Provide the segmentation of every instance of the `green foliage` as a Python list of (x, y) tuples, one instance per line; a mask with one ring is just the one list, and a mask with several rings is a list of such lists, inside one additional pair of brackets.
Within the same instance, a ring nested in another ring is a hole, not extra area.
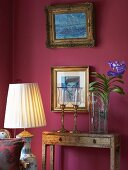
[(107, 76), (103, 74), (100, 74), (96, 72), (92, 72), (91, 75), (92, 77), (96, 78), (96, 81), (91, 82), (89, 85), (89, 90), (90, 92), (94, 92), (102, 98), (104, 102), (105, 101), (109, 99), (109, 96), (112, 91), (113, 92), (120, 93), (118, 94), (124, 95), (125, 93), (122, 87), (121, 87), (117, 85), (116, 84), (116, 83), (119, 84), (121, 83), (122, 84), (125, 82), (122, 80), (122, 76), (115, 77), (113, 76)]

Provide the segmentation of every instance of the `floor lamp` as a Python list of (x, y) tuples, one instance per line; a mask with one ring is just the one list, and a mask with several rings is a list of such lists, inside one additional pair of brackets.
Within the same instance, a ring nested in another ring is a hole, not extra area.
[(15, 129), (19, 128), (23, 128), (24, 130), (24, 131), (17, 135), (16, 137), (20, 137), (24, 139), (25, 141), (24, 147), (23, 148), (21, 152), (21, 156), (20, 159), (24, 161), (24, 160), (29, 162), (31, 167), (30, 170), (36, 170), (37, 168), (36, 158), (35, 155), (32, 154), (31, 149), (31, 139), (33, 136), (32, 134), (25, 130), (26, 129), (27, 128), (31, 128), (42, 127), (46, 125), (46, 121), (45, 116), (43, 105), (40, 92), (39, 87), (37, 83), (24, 83), (20, 84), (9, 84), (8, 94), (7, 99), (5, 115), (4, 126), (6, 128)]

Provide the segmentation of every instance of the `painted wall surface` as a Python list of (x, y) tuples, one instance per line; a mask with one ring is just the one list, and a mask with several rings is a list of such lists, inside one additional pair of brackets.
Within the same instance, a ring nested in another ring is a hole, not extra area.
[[(79, 1), (73, 0), (61, 0), (63, 1), (55, 0), (54, 1), (48, 0), (13, 0), (13, 20), (14, 24), (13, 26), (14, 30), (13, 49), (13, 82), (38, 82), (41, 90), (47, 122), (47, 126), (43, 128), (30, 129), (34, 135), (32, 145), (33, 153), (37, 156), (38, 162), (38, 169), (41, 170), (42, 152), (41, 144), (42, 146), (41, 135), (42, 131), (47, 130), (56, 130), (60, 128), (60, 113), (55, 113), (50, 111), (50, 88), (51, 84), (50, 77), (50, 70), (51, 66), (93, 66), (97, 72), (104, 73), (109, 69), (107, 62), (110, 60), (124, 60), (128, 65), (128, 23), (127, 19), (128, 13), (128, 0), (93, 0), (96, 12), (96, 46), (93, 48), (82, 48), (50, 49), (46, 48), (45, 41), (46, 43), (46, 25), (45, 6), (53, 4), (67, 3), (71, 2), (74, 3)], [(109, 170), (109, 150), (94, 149), (88, 148), (62, 147), (64, 148), (57, 147), (55, 162), (55, 170), (86, 170)], [(127, 170), (128, 166), (127, 161), (128, 163), (128, 113), (127, 109), (128, 103), (128, 90), (127, 86), (128, 82), (127, 76), (128, 72), (124, 76), (124, 89), (126, 92), (126, 96), (121, 96), (117, 94), (112, 94), (110, 99), (109, 122), (109, 132), (121, 133), (121, 158), (120, 162), (121, 170)], [(89, 126), (89, 113), (80, 113), (78, 117), (78, 129), (82, 131), (88, 132)], [(70, 130), (73, 128), (73, 113), (67, 113), (65, 117), (65, 127)], [(2, 65), (4, 73), (6, 73), (6, 67)], [(8, 54), (3, 52), (4, 56)], [(4, 60), (7, 60), (3, 57)], [(7, 46), (8, 42), (6, 42)], [(49, 170), (48, 166), (47, 170)]]
[(5, 109), (6, 99), (7, 92), (8, 86), (9, 81), (10, 83), (11, 75), (11, 69), (10, 65), (11, 63), (10, 59), (11, 55), (11, 17), (11, 10), (12, 8), (10, 0), (1, 0), (0, 3), (0, 128), (3, 128), (3, 122)]

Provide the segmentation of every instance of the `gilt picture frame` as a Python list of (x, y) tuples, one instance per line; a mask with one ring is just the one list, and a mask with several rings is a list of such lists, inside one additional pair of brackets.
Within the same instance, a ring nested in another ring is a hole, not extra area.
[(77, 4), (53, 5), (49, 6), (46, 8), (47, 20), (47, 40), (46, 44), (48, 48), (59, 48), (78, 47), (92, 47), (95, 45), (94, 32), (94, 10), (93, 3), (79, 3)]
[[(81, 88), (81, 102), (78, 108), (78, 111), (83, 112), (87, 112), (88, 110), (88, 98), (89, 80), (89, 66), (75, 67), (77, 66), (54, 66), (56, 67), (51, 67), (51, 111), (57, 112), (61, 112), (60, 105), (58, 102), (58, 88), (63, 88), (63, 87), (68, 89), (68, 93), (70, 89), (75, 86), (76, 87)], [(71, 102), (68, 102), (65, 107), (65, 111), (70, 112), (71, 112), (74, 110)]]

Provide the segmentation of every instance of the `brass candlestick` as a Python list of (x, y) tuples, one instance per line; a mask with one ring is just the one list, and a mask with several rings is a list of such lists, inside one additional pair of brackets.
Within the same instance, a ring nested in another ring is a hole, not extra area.
[(62, 111), (61, 114), (61, 129), (56, 132), (64, 133), (69, 131), (65, 129), (64, 126), (64, 114), (65, 104), (61, 104), (60, 107)]
[(71, 102), (73, 106), (74, 110), (74, 127), (73, 131), (70, 132), (72, 133), (77, 133), (81, 132), (77, 130), (77, 115), (78, 117), (77, 112), (78, 108), (81, 102), (81, 92), (82, 88), (78, 87), (74, 88), (72, 90), (72, 102)]
[(77, 118), (78, 114), (77, 113), (78, 105), (73, 105), (74, 111), (74, 127), (73, 131), (70, 131), (70, 133), (79, 133), (80, 132), (77, 128)]
[(63, 87), (59, 87), (57, 88), (58, 94), (58, 104), (60, 105), (61, 111), (61, 129), (56, 132), (59, 132), (64, 133), (69, 131), (65, 129), (64, 126), (64, 110), (68, 100), (67, 98), (68, 98), (67, 88)]

